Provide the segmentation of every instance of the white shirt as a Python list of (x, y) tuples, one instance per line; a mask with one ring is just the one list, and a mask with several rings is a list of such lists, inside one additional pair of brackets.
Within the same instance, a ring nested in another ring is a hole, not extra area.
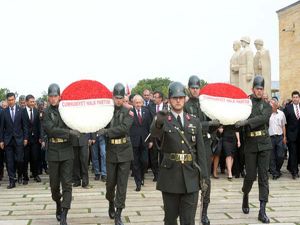
[(140, 116), (142, 117), (142, 109), (140, 108), (141, 109), (137, 109), (135, 108), (137, 116), (138, 114), (139, 116), (138, 112), (140, 112)]
[(163, 108), (163, 102), (162, 102), (158, 105), (155, 105), (155, 109), (157, 113), (157, 107), (158, 106), (159, 106), (159, 110), (158, 111), (161, 111)]
[(13, 108), (14, 112), (14, 117), (16, 113), (16, 105), (12, 106), (14, 107), (9, 107), (11, 117), (12, 119), (12, 112), (11, 108)]
[(282, 135), (283, 133), (283, 128), (286, 124), (286, 118), (284, 114), (281, 110), (277, 110), (277, 112), (273, 112), (270, 118), (269, 123), (269, 134), (270, 136), (275, 135)]
[(295, 115), (298, 120), (297, 114), (297, 110), (298, 108), (299, 115), (300, 117), (300, 113), (299, 104), (297, 105), (293, 104)]
[(183, 110), (180, 114), (177, 114), (177, 113), (172, 110), (171, 111), (177, 121), (177, 119), (178, 115), (180, 116), (182, 125), (184, 128), (184, 123)]
[[(27, 106), (26, 105), (26, 109), (28, 114), (28, 118), (30, 119), (30, 114), (31, 114), (30, 110), (31, 108)], [(34, 119), (33, 110), (32, 108), (32, 121)]]

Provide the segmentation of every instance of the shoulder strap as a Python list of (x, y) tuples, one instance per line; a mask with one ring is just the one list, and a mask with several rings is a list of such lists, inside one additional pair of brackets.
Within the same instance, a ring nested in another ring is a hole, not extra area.
[(184, 135), (179, 129), (180, 128), (175, 127), (175, 128), (185, 143), (189, 150), (191, 155), (192, 155), (192, 160), (193, 164), (198, 170), (200, 174), (200, 179), (201, 177), (201, 169), (197, 162), (196, 163), (195, 156), (195, 151), (191, 146), (189, 142)]

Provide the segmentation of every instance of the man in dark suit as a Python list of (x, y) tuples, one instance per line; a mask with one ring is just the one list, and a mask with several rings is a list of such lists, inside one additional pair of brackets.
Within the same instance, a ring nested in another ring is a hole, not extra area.
[(91, 135), (89, 134), (81, 134), (79, 138), (73, 138), (72, 142), (73, 146), (74, 155), (73, 174), (73, 187), (77, 187), (82, 186), (83, 188), (87, 188), (89, 184), (88, 167), (89, 155), (88, 148), (89, 142), (91, 139)]
[(146, 88), (143, 92), (144, 105), (145, 107), (149, 107), (154, 104), (152, 100), (150, 98), (150, 91), (147, 89)]
[(41, 182), (41, 180), (38, 174), (38, 169), (40, 159), (41, 143), (41, 126), (40, 119), (38, 111), (35, 107), (35, 99), (33, 95), (27, 95), (25, 99), (26, 99), (26, 106), (23, 110), (23, 117), (26, 122), (27, 125), (28, 123), (28, 144), (24, 149), (24, 154), (23, 177), (23, 183), (24, 185), (28, 184), (29, 179), (28, 174), (28, 164), (30, 161), (30, 167), (35, 181), (37, 182)]
[[(153, 181), (156, 182), (157, 180), (158, 173), (159, 167), (158, 168), (159, 163), (162, 159), (162, 155), (159, 153), (160, 149), (161, 142), (160, 141), (158, 138), (151, 138), (151, 140), (153, 143), (153, 147), (151, 148), (149, 148), (149, 161), (152, 171), (154, 175)], [(155, 91), (153, 94), (153, 103), (155, 104), (150, 104), (148, 105), (151, 115), (152, 118), (154, 118), (159, 111), (168, 109), (168, 107), (163, 101), (163, 96), (162, 92), (158, 91)]]
[(286, 106), (284, 110), (285, 115), (287, 123), (286, 128), (287, 143), (289, 152), (288, 165), (288, 170), (289, 170), (291, 174), (293, 179), (299, 178), (299, 171), (298, 166), (300, 154), (300, 127), (299, 129), (300, 123), (300, 109), (299, 105), (300, 97), (300, 93), (297, 91), (293, 91), (292, 94), (292, 103)]
[[(4, 154), (4, 150), (2, 149), (0, 149), (0, 181), (2, 181), (4, 173), (4, 160), (5, 162), (4, 158), (5, 156)], [(0, 119), (1, 117), (1, 115), (3, 111), (2, 107), (2, 103), (1, 102), (0, 113)], [(1, 120), (0, 121), (1, 124)], [(1, 125), (0, 126), (1, 128)]]
[(15, 180), (16, 168), (18, 173), (18, 182), (22, 184), (22, 176), (24, 156), (24, 146), (26, 146), (28, 142), (28, 125), (26, 121), (23, 117), (22, 109), (16, 105), (16, 98), (14, 93), (8, 93), (6, 96), (8, 104), (8, 108), (4, 110), (1, 116), (0, 129), (0, 148), (5, 150), (6, 155), (7, 165), (9, 180), (9, 184), (7, 188), (10, 189), (15, 187)]
[(151, 122), (151, 116), (149, 111), (147, 107), (143, 107), (143, 98), (139, 95), (135, 95), (133, 99), (133, 103), (134, 107), (132, 111), (134, 114), (133, 123), (130, 129), (130, 136), (132, 144), (134, 156), (133, 167), (133, 173), (136, 185), (136, 191), (141, 191), (141, 186), (144, 182), (144, 173), (148, 166), (148, 149), (147, 144), (145, 141), (149, 133)]

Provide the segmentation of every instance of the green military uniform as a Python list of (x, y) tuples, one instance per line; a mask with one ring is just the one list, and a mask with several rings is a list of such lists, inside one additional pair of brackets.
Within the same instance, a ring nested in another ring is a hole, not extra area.
[[(151, 126), (151, 135), (162, 140), (161, 151), (164, 156), (160, 165), (157, 183), (157, 189), (162, 191), (165, 215), (164, 220), (164, 225), (176, 225), (178, 215), (180, 218), (180, 224), (195, 224), (195, 216), (197, 207), (199, 190), (200, 190), (200, 181), (207, 179), (207, 167), (206, 152), (204, 146), (202, 131), (202, 128), (198, 119), (193, 117), (186, 113), (177, 114), (172, 111), (163, 119), (161, 126), (157, 126), (157, 119), (154, 120)], [(179, 92), (178, 97), (186, 96), (180, 90), (184, 90), (184, 86), (178, 82), (174, 82), (169, 86), (169, 97), (177, 97), (176, 92)], [(170, 92), (175, 89), (175, 93), (173, 96)], [(198, 165), (201, 170), (201, 176), (197, 167)], [(192, 149), (191, 151), (188, 145), (190, 145)], [(181, 134), (185, 137), (184, 139)]]
[[(47, 159), (49, 167), (49, 174), (51, 191), (52, 195), (52, 199), (56, 202), (56, 217), (61, 225), (67, 225), (67, 213), (71, 206), (72, 194), (72, 186), (73, 164), (74, 154), (72, 144), (72, 138), (78, 137), (80, 133), (74, 130), (70, 130), (63, 121), (61, 117), (58, 109), (58, 105), (50, 105), (45, 111), (43, 115), (42, 125), (48, 139), (48, 146)], [(51, 84), (48, 89), (48, 97), (55, 97), (58, 101), (60, 94), (60, 87), (56, 84)], [(62, 193), (61, 195), (60, 188), (60, 184), (62, 187)], [(62, 196), (62, 201), (60, 200)]]
[[(65, 124), (61, 118), (57, 107), (53, 106), (49, 106), (45, 111), (44, 116), (42, 123), (44, 129), (49, 141), (47, 156), (47, 159), (49, 167), (50, 186), (51, 188), (52, 198), (55, 202), (60, 201), (61, 197), (63, 198), (61, 204), (62, 208), (66, 208), (69, 209), (71, 205), (72, 195), (72, 184), (73, 164), (74, 154), (69, 132), (70, 130)], [(62, 186), (62, 191), (63, 195), (61, 195), (60, 190), (60, 183)]]
[[(191, 95), (189, 99), (186, 103), (184, 107), (184, 111), (195, 117), (199, 119), (203, 130), (203, 137), (206, 154), (207, 170), (209, 174), (210, 174), (212, 162), (212, 157), (211, 140), (209, 132), (211, 131), (209, 122), (209, 118), (203, 113), (200, 107), (200, 103), (198, 98), (192, 96)], [(207, 190), (204, 192), (202, 192), (203, 202), (202, 212), (201, 219), (202, 224), (207, 225), (211, 224), (210, 223), (210, 222), (207, 215), (208, 206), (210, 202), (211, 185), (210, 176), (208, 176), (206, 182), (208, 186)], [(189, 88), (193, 88), (200, 89), (200, 79), (196, 76), (190, 76), (188, 84)]]
[(115, 220), (115, 225), (123, 225), (121, 218), (122, 209), (125, 208), (125, 204), (130, 164), (133, 159), (133, 151), (129, 133), (133, 122), (133, 114), (130, 110), (123, 107), (123, 101), (125, 94), (125, 88), (123, 84), (117, 83), (114, 87), (113, 91), (114, 101), (114, 105), (115, 105), (113, 117), (106, 129), (101, 129), (96, 133), (100, 136), (105, 134), (107, 138), (106, 153), (106, 168), (107, 172), (106, 193), (106, 198), (109, 202), (109, 208), (108, 213), (110, 218)]
[[(269, 192), (268, 175), (270, 156), (272, 145), (268, 132), (269, 119), (272, 113), (272, 107), (260, 97), (258, 98), (253, 93), (250, 97), (252, 104), (252, 110), (248, 119), (243, 121), (238, 121), (235, 125), (238, 127), (244, 126), (245, 134), (245, 145), (244, 149), (246, 174), (243, 185), (242, 190), (244, 194), (243, 197), (242, 210), (245, 214), (249, 214), (249, 196), (253, 183), (256, 179), (258, 173), (259, 198), (260, 202), (260, 208), (258, 216), (258, 219), (264, 223), (269, 223), (270, 221), (265, 212), (266, 206), (268, 199)], [(253, 91), (263, 95), (258, 91), (264, 89), (264, 80), (262, 76), (258, 75), (253, 79)]]
[[(133, 152), (131, 143), (129, 133), (130, 128), (133, 122), (133, 118), (130, 114), (129, 110), (124, 107), (115, 107), (114, 114), (107, 131), (108, 140), (106, 152), (107, 181), (106, 184), (106, 199), (110, 202), (115, 202), (115, 207), (121, 209), (125, 208), (126, 193), (131, 160), (133, 160)], [(116, 195), (115, 192), (115, 187), (117, 186)]]
[(268, 182), (268, 175), (270, 152), (272, 149), (272, 145), (271, 140), (268, 134), (268, 129), (269, 119), (272, 113), (272, 107), (262, 99), (255, 98), (254, 96), (251, 96), (252, 106), (252, 111), (250, 116), (248, 119), (248, 124), (245, 128), (246, 132), (245, 143), (245, 156), (246, 176), (244, 180), (243, 189), (242, 189), (245, 194), (249, 193), (252, 187), (253, 182), (256, 180), (257, 172), (258, 168), (259, 199), (261, 201), (268, 202), (269, 187)]

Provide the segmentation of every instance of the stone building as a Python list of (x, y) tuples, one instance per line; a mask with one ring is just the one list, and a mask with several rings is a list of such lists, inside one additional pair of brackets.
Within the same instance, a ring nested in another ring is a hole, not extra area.
[(280, 71), (280, 94), (281, 100), (283, 100), (291, 97), (291, 93), (294, 89), (300, 91), (300, 0), (290, 5), (277, 11), (279, 22), (279, 49)]

